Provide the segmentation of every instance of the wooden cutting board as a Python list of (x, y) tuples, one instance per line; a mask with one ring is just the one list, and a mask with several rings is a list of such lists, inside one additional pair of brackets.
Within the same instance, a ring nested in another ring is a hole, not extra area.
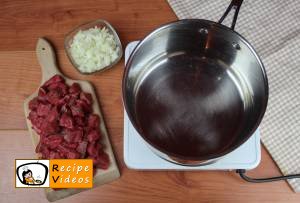
[[(91, 94), (93, 99), (93, 109), (94, 113), (99, 115), (101, 123), (100, 128), (102, 136), (101, 142), (104, 144), (106, 153), (109, 155), (110, 161), (110, 165), (108, 169), (104, 170), (98, 169), (94, 177), (93, 184), (94, 187), (110, 182), (120, 177), (120, 174), (116, 163), (111, 145), (109, 140), (108, 135), (100, 109), (98, 104), (96, 95), (94, 90), (92, 84), (87, 81), (73, 80), (66, 77), (58, 70), (56, 63), (54, 50), (48, 41), (42, 38), (40, 38), (37, 43), (36, 50), (37, 57), (41, 67), (42, 72), (42, 76), (41, 85), (53, 76), (57, 74), (61, 75), (65, 80), (68, 85), (70, 85), (75, 82), (79, 83), (83, 91)], [(46, 196), (49, 201), (54, 201), (73, 195), (85, 190), (83, 189), (64, 189), (55, 191), (50, 188), (45, 189)], [(24, 101), (24, 108), (28, 129), (35, 147), (39, 141), (39, 136), (32, 128), (31, 121), (27, 118), (30, 111), (28, 105), (29, 101), (35, 97), (36, 97), (38, 93), (38, 88), (35, 92)]]

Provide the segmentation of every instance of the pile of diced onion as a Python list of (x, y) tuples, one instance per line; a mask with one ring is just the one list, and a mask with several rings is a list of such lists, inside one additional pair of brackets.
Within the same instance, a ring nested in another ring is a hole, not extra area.
[(77, 68), (82, 72), (87, 73), (94, 72), (100, 70), (114, 62), (118, 57), (119, 51), (120, 51), (118, 46), (113, 35), (109, 33), (107, 28), (103, 27), (103, 28), (94, 27), (84, 31), (80, 30), (74, 37), (72, 42), (70, 46), (70, 52), (73, 59), (78, 66)]

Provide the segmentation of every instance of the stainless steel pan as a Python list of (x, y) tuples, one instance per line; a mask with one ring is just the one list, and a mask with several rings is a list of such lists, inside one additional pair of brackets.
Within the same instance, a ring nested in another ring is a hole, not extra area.
[[(162, 26), (150, 33), (140, 42), (131, 55), (126, 66), (123, 81), (123, 100), (125, 108), (133, 125), (152, 150), (165, 159), (175, 163), (189, 165), (209, 164), (235, 149), (245, 142), (259, 126), (267, 106), (268, 96), (268, 85), (266, 73), (263, 64), (255, 51), (248, 41), (235, 31), (234, 27), (242, 0), (233, 0), (223, 16), (218, 23), (206, 20), (195, 19), (179, 20)], [(231, 28), (226, 27), (221, 23), (233, 7), (235, 9), (235, 13)]]

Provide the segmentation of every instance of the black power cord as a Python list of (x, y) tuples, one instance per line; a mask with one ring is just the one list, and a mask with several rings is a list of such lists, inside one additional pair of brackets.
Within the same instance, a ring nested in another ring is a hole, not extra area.
[(300, 174), (296, 174), (292, 175), (281, 176), (266, 178), (253, 178), (246, 176), (246, 170), (244, 169), (237, 169), (236, 172), (237, 173), (239, 174), (241, 178), (248, 182), (257, 183), (263, 183), (276, 181), (292, 179), (296, 178), (300, 178)]

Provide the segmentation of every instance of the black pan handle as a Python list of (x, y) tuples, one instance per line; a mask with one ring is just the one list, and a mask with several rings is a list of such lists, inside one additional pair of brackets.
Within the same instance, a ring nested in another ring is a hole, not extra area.
[(231, 26), (231, 28), (233, 31), (237, 20), (238, 14), (243, 1), (244, 0), (232, 0), (230, 4), (223, 15), (218, 22), (220, 25), (226, 17), (228, 15), (232, 8), (236, 10), (235, 11)]

